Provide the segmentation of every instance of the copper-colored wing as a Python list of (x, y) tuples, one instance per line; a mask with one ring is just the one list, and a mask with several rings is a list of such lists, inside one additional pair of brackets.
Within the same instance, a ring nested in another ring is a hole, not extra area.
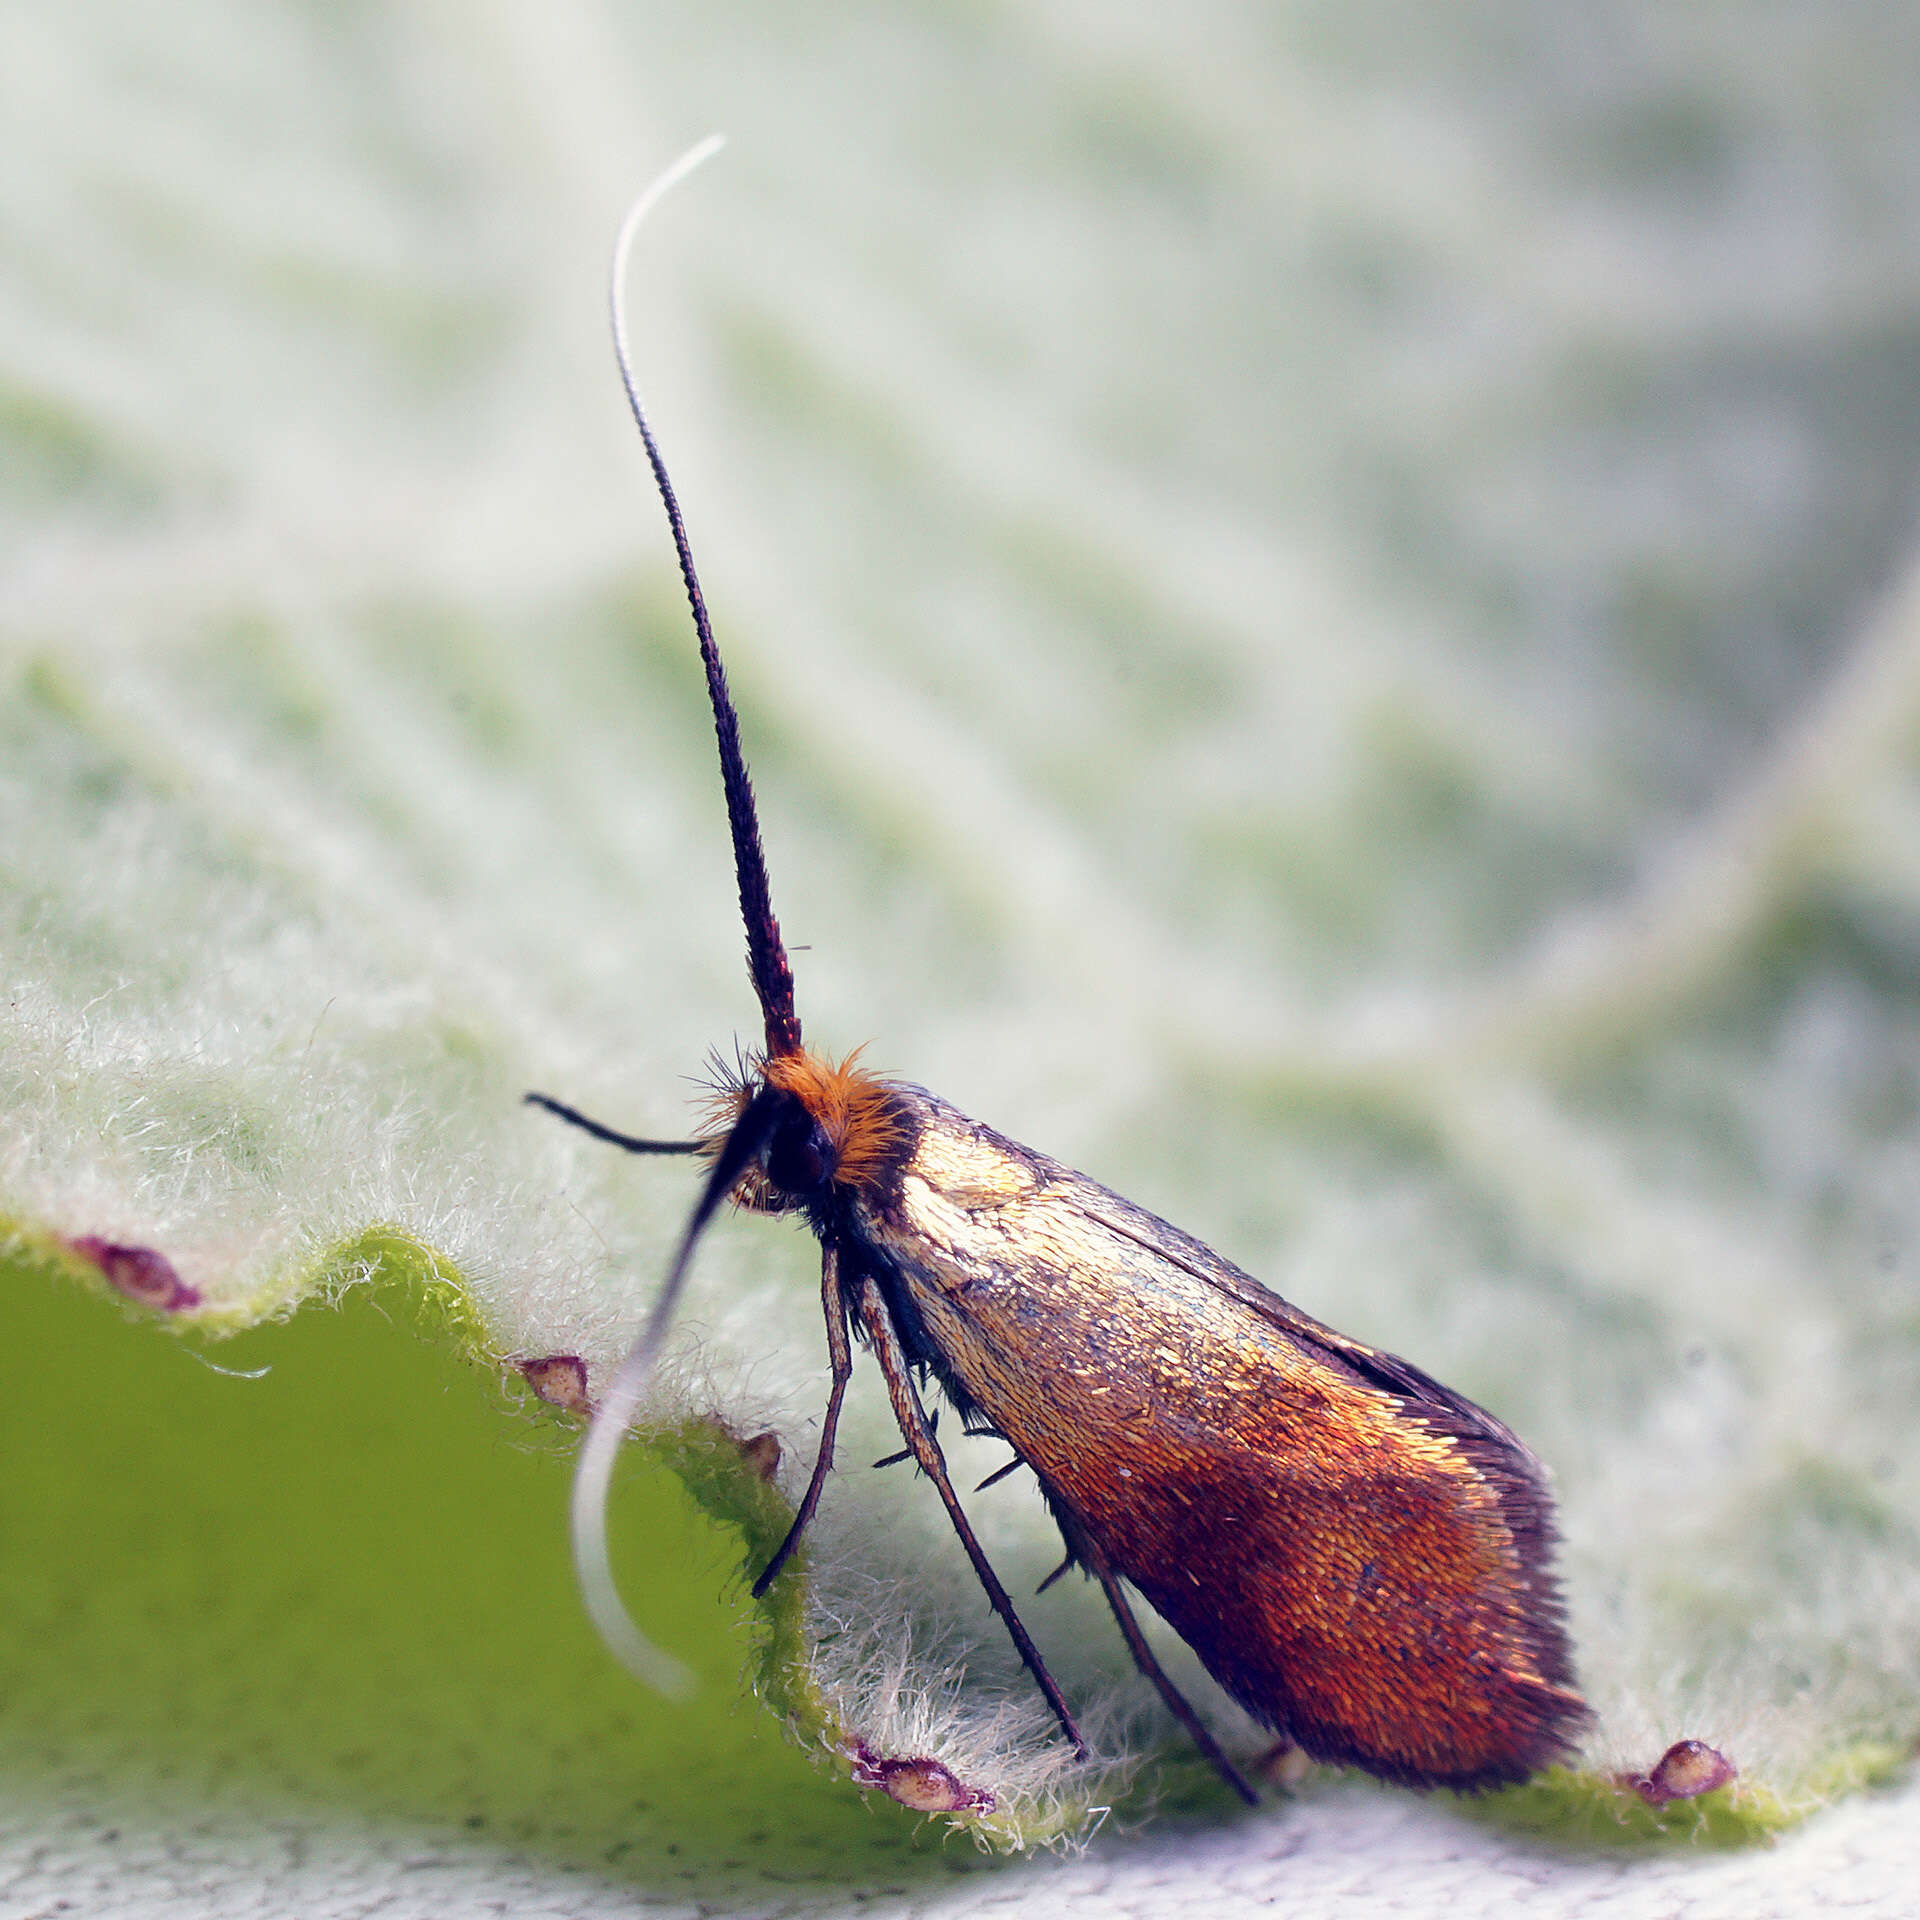
[(1092, 1181), (993, 1133), (918, 1089), (901, 1089), (919, 1131), (895, 1190), (856, 1220), (911, 1344), (1032, 1463), (1079, 1557), (1134, 1584), (1243, 1707), (1322, 1761), (1353, 1764), (1406, 1784), (1479, 1787), (1520, 1779), (1563, 1753), (1584, 1720), (1549, 1562), (1555, 1533), (1541, 1467), (1501, 1423), (1410, 1366), (1324, 1328), (1195, 1241)]

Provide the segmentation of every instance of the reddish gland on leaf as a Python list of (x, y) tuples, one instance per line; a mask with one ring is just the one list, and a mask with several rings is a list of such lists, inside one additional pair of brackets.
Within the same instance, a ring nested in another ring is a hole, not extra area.
[(742, 1459), (763, 1482), (772, 1483), (781, 1461), (781, 1446), (777, 1433), (766, 1431), (738, 1443)]
[(961, 1813), (982, 1814), (993, 1810), (995, 1800), (991, 1790), (968, 1786), (942, 1763), (929, 1757), (884, 1757), (875, 1755), (862, 1743), (849, 1753), (853, 1781), (862, 1787), (876, 1787), (913, 1811), (924, 1813)]
[(1291, 1791), (1302, 1783), (1313, 1764), (1305, 1750), (1290, 1740), (1282, 1740), (1275, 1743), (1254, 1762), (1252, 1770), (1262, 1780), (1283, 1791)]
[(1636, 1792), (1649, 1806), (1660, 1807), (1675, 1801), (1694, 1798), (1731, 1783), (1737, 1776), (1738, 1769), (1725, 1755), (1703, 1742), (1687, 1738), (1671, 1745), (1647, 1775), (1628, 1773), (1616, 1776), (1619, 1784)]
[(154, 1249), (109, 1241), (93, 1234), (68, 1238), (66, 1246), (94, 1266), (108, 1283), (127, 1298), (143, 1306), (171, 1313), (192, 1309), (202, 1304), (200, 1291), (184, 1282), (168, 1258)]
[(557, 1354), (542, 1357), (523, 1359), (513, 1363), (538, 1399), (564, 1412), (584, 1417), (592, 1413), (587, 1391), (587, 1370), (582, 1358), (569, 1354)]

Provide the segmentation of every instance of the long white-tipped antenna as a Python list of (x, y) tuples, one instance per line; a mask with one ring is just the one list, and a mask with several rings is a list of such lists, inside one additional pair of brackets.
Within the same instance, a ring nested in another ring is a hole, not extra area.
[(639, 194), (627, 211), (617, 235), (612, 259), (609, 301), (615, 350), (620, 372), (631, 403), (638, 410), (638, 388), (628, 344), (625, 308), (625, 282), (630, 254), (637, 231), (650, 212), (670, 190), (724, 146), (725, 136), (713, 133), (680, 156)]
[[(641, 1333), (599, 1399), (576, 1465), (570, 1512), (571, 1537), (577, 1577), (587, 1611), (606, 1646), (637, 1677), (668, 1695), (684, 1696), (693, 1688), (694, 1675), (679, 1661), (653, 1645), (637, 1627), (620, 1596), (611, 1569), (607, 1538), (607, 1506), (619, 1445), (639, 1409), (655, 1367), (700, 1232), (763, 1140), (764, 1128), (746, 1128), (744, 1113), (722, 1150), (680, 1244), (668, 1277)], [(657, 468), (657, 460), (640, 406), (627, 338), (624, 285), (632, 244), (640, 225), (665, 194), (725, 143), (714, 134), (687, 151), (645, 188), (628, 209), (617, 236), (611, 265), (609, 302), (615, 350), (623, 384)]]
[(764, 1146), (781, 1107), (777, 1097), (764, 1090), (748, 1102), (721, 1147), (648, 1320), (598, 1402), (576, 1466), (570, 1515), (576, 1575), (589, 1616), (610, 1651), (637, 1677), (669, 1695), (684, 1697), (693, 1687), (693, 1676), (682, 1663), (653, 1645), (637, 1627), (620, 1596), (610, 1565), (607, 1536), (607, 1510), (611, 1478), (620, 1443), (640, 1406), (657, 1361), (698, 1240), (713, 1215)]
[(638, 225), (664, 192), (723, 144), (716, 135), (689, 151), (640, 196), (628, 213), (615, 245), (610, 303), (616, 353), (632, 416), (642, 441), (673, 538), (707, 680), (732, 843), (749, 970), (765, 1024), (767, 1058), (783, 1057), (801, 1052), (801, 1027), (795, 1008), (793, 976), (773, 907), (752, 787), (740, 741), (738, 719), (700, 585), (688, 535), (673, 486), (643, 406), (627, 343), (624, 298), (627, 259)]
[[(605, 1646), (632, 1674), (664, 1694), (682, 1699), (694, 1691), (695, 1677), (684, 1664), (649, 1641), (634, 1622), (619, 1593), (610, 1564), (607, 1535), (607, 1516), (612, 1474), (621, 1441), (641, 1402), (657, 1360), (679, 1286), (671, 1281), (660, 1297), (640, 1338), (628, 1352), (595, 1407), (589, 1430), (577, 1461), (571, 1497), (570, 1524), (576, 1576), (586, 1610)], [(685, 1258), (676, 1263), (675, 1282), (684, 1271)]]

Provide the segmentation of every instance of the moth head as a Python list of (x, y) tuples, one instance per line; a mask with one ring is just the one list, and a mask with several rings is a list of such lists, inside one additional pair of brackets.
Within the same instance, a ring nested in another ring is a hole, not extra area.
[(876, 1194), (905, 1151), (909, 1130), (890, 1084), (857, 1064), (857, 1051), (837, 1062), (801, 1049), (790, 1053), (720, 1065), (704, 1137), (707, 1152), (714, 1155), (751, 1104), (763, 1098), (769, 1103), (763, 1142), (731, 1195), (739, 1206), (766, 1212), (787, 1211), (825, 1203), (836, 1190)]

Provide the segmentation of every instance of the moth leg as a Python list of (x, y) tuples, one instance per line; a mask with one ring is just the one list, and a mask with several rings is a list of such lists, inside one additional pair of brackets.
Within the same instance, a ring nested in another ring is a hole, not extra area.
[(1078, 1563), (1073, 1552), (1069, 1551), (1065, 1558), (1039, 1583), (1035, 1590), (1036, 1597), (1042, 1594), (1075, 1567)]
[[(871, 1463), (873, 1468), (877, 1470), (901, 1464), (914, 1457), (912, 1448), (903, 1448)], [(940, 1409), (936, 1407), (928, 1417), (929, 1432), (937, 1434)]]
[(833, 1240), (823, 1241), (822, 1296), (831, 1371), (830, 1393), (822, 1422), (820, 1442), (810, 1480), (787, 1535), (753, 1585), (752, 1597), (762, 1598), (788, 1562), (817, 1507), (826, 1478), (833, 1468), (837, 1426), (853, 1363), (847, 1324), (847, 1307), (841, 1293), (839, 1251)]
[(631, 1153), (644, 1154), (689, 1155), (701, 1151), (702, 1141), (667, 1141), (637, 1137), (618, 1131), (592, 1119), (571, 1106), (538, 1092), (530, 1092), (523, 1096), (523, 1103), (537, 1106), (595, 1138)]
[(973, 1490), (979, 1492), (986, 1490), (1012, 1474), (1028, 1463), (1017, 1451), (1010, 1460), (987, 1476)]
[(1226, 1782), (1250, 1807), (1259, 1805), (1256, 1793), (1222, 1750), (1208, 1728), (1162, 1668), (1148, 1644), (1115, 1575), (1096, 1571), (1127, 1646), (1141, 1672), (1148, 1678), (1204, 1756)]
[(869, 1275), (862, 1280), (858, 1309), (883, 1375), (899, 1427), (920, 1468), (934, 1484), (991, 1606), (1000, 1614), (1016, 1648), (1078, 1756), (1085, 1759), (1087, 1750), (1073, 1715), (982, 1550), (958, 1500), (914, 1383), (896, 1330), (876, 1282)]

